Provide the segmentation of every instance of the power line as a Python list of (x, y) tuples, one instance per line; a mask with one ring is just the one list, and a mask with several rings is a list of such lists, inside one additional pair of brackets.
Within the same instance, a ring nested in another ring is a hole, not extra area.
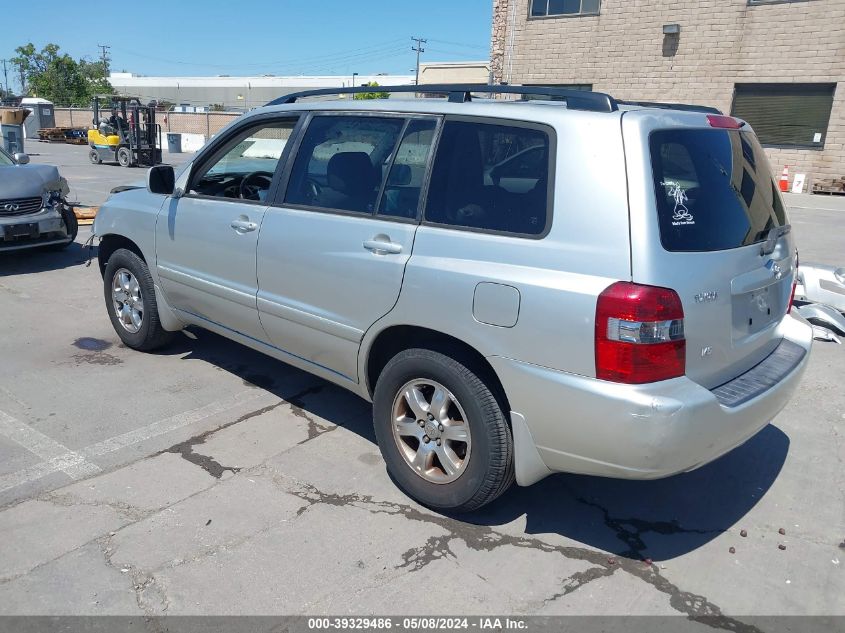
[(360, 56), (351, 56), (341, 59), (334, 60), (321, 64), (308, 66), (311, 74), (319, 74), (320, 71), (330, 71), (337, 68), (340, 65), (348, 66), (351, 61), (357, 64), (365, 62), (371, 64), (378, 60), (387, 59), (393, 60), (405, 50), (404, 46), (392, 49)]
[(476, 45), (457, 42), (432, 38), (430, 41), (436, 43), (445, 44), (449, 45), (462, 47), (483, 50), (489, 50), (489, 46)]
[(415, 85), (419, 85), (420, 54), (426, 51), (421, 46), (427, 42), (427, 40), (420, 37), (413, 37), (412, 35), (411, 39), (416, 43), (416, 46), (412, 46), (411, 49), (412, 51), (416, 52), (416, 74)]
[(307, 65), (313, 63), (323, 64), (369, 54), (388, 49), (392, 50), (404, 40), (400, 38), (375, 44), (369, 46), (334, 52), (321, 55), (262, 62), (223, 64), (214, 64), (168, 59), (137, 52), (119, 47), (114, 47), (116, 51), (133, 56), (174, 65), (183, 65), (210, 68), (225, 69), (250, 67), (255, 68), (289, 67)]
[(464, 58), (471, 57), (472, 60), (476, 60), (478, 56), (473, 56), (473, 53), (469, 51), (457, 51), (445, 49), (435, 48), (428, 48), (428, 52), (444, 53), (442, 54), (457, 56)]

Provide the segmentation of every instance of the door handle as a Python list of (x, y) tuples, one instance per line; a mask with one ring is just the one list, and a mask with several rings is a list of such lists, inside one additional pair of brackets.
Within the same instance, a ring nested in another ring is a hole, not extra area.
[(237, 219), (232, 221), (230, 225), (232, 229), (241, 234), (253, 231), (255, 231), (258, 227), (257, 223), (244, 219)]
[(403, 248), (401, 244), (388, 241), (377, 240), (368, 240), (363, 242), (363, 247), (366, 249), (371, 251), (376, 254), (397, 254), (401, 253)]

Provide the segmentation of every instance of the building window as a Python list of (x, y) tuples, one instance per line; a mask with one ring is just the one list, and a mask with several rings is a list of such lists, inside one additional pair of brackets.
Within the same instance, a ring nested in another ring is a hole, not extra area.
[(584, 15), (599, 15), (600, 0), (532, 0), (530, 12), (531, 17), (575, 16)]
[(749, 5), (771, 4), (788, 3), (801, 2), (805, 2), (809, 0), (747, 0)]
[(731, 114), (747, 121), (753, 128), (762, 144), (766, 146), (787, 147), (823, 148), (831, 112), (836, 84), (736, 84)]

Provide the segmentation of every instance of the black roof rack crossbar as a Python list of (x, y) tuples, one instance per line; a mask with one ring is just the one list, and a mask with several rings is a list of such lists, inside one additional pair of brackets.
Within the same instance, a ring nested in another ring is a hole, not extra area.
[(618, 105), (628, 105), (685, 111), (715, 114), (723, 114), (720, 110), (714, 107), (701, 105), (676, 103), (643, 101), (623, 100), (617, 100)]
[(450, 102), (462, 103), (472, 101), (472, 93), (491, 94), (507, 94), (532, 95), (564, 101), (568, 109), (601, 112), (612, 112), (618, 109), (616, 101), (609, 95), (603, 93), (543, 86), (491, 85), (456, 84), (422, 84), (424, 85), (383, 86), (373, 87), (367, 86), (315, 89), (289, 94), (270, 101), (267, 105), (291, 104), (302, 98), (308, 97), (370, 93), (374, 92), (440, 94), (447, 95)]

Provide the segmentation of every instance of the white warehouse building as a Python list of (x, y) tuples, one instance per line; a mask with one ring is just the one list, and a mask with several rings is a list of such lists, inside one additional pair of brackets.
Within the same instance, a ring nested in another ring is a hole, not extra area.
[(110, 74), (109, 81), (117, 93), (137, 97), (144, 102), (155, 101), (167, 101), (187, 109), (196, 108), (200, 111), (209, 106), (221, 106), (228, 110), (243, 110), (257, 107), (283, 95), (309, 89), (333, 87), (345, 87), (374, 81), (381, 85), (414, 85), (414, 75), (395, 75), (319, 76), (249, 76), (165, 77), (146, 76), (120, 72)]

